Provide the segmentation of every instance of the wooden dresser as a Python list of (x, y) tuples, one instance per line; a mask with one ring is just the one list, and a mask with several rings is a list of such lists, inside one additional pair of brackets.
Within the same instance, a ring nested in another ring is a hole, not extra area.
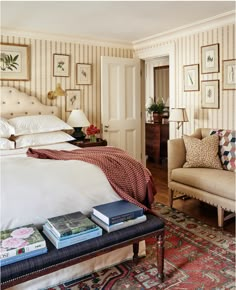
[(167, 158), (167, 141), (169, 138), (169, 124), (150, 123), (146, 123), (146, 155), (150, 158), (159, 163), (163, 158)]

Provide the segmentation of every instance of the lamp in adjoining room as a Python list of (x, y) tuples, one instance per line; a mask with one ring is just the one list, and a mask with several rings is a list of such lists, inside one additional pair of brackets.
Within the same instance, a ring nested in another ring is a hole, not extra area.
[(79, 109), (75, 109), (74, 111), (73, 109), (67, 121), (68, 124), (73, 127), (75, 131), (74, 131), (72, 135), (75, 139), (80, 140), (82, 141), (85, 137), (86, 136), (84, 132), (82, 130), (83, 127), (88, 127), (90, 124), (83, 111)]
[(185, 108), (173, 108), (170, 113), (169, 122), (177, 122), (177, 128), (176, 126), (177, 130), (179, 130), (181, 126), (182, 128), (182, 137), (183, 135), (183, 122), (188, 122), (188, 118), (187, 113)]
[(52, 100), (59, 96), (65, 96), (66, 93), (65, 92), (61, 87), (61, 85), (59, 83), (56, 85), (56, 89), (53, 91), (49, 91), (48, 94), (48, 98)]

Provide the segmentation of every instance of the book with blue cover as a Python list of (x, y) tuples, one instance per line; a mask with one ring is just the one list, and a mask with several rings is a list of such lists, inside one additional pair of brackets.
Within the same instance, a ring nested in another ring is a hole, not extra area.
[(134, 219), (143, 215), (143, 209), (140, 207), (128, 201), (124, 200), (120, 200), (118, 201), (112, 202), (104, 204), (103, 204), (93, 207), (93, 215), (100, 219), (101, 220), (108, 225), (112, 225), (117, 223), (126, 221), (132, 219)]
[(86, 216), (79, 211), (72, 213), (63, 215), (50, 218), (47, 219), (47, 222), (53, 229), (54, 234), (60, 239), (60, 238), (68, 236), (75, 234), (82, 233), (89, 230), (95, 229), (98, 226), (94, 223)]
[(42, 248), (40, 249), (28, 252), (7, 258), (3, 259), (1, 259), (0, 264), (0, 266), (4, 266), (21, 261), (27, 259), (40, 255), (47, 253), (47, 248)]
[(98, 237), (102, 235), (102, 229), (96, 225), (96, 230), (92, 231), (85, 232), (85, 233), (81, 235), (77, 235), (73, 237), (61, 240), (56, 237), (50, 229), (50, 228), (45, 225), (43, 227), (43, 232), (46, 236), (57, 249), (59, 249), (76, 244), (77, 243), (81, 242), (94, 238)]
[(112, 232), (115, 231), (131, 226), (141, 223), (146, 221), (147, 219), (146, 215), (143, 215), (134, 219), (132, 219), (122, 222), (111, 225), (108, 225), (98, 218), (95, 215), (91, 214), (91, 219), (105, 230), (108, 232)]

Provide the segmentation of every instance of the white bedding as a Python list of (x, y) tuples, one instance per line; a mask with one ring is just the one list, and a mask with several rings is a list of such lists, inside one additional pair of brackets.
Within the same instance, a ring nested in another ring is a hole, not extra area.
[[(42, 225), (48, 217), (55, 216), (76, 211), (80, 211), (87, 215), (90, 213), (93, 206), (103, 203), (119, 200), (120, 198), (110, 185), (101, 169), (94, 165), (81, 161), (73, 160), (65, 161), (41, 159), (37, 159), (26, 156), (27, 148), (12, 150), (1, 150), (1, 229), (5, 229), (28, 224), (33, 223), (37, 225)], [(122, 250), (118, 250), (114, 252), (68, 268), (43, 277), (21, 284), (10, 289), (42, 289), (47, 286), (51, 286), (57, 283), (86, 274), (93, 271), (132, 257), (132, 247), (128, 247)], [(50, 145), (33, 147), (35, 148), (62, 149), (68, 150), (79, 149), (75, 146), (67, 143), (61, 143)], [(141, 254), (144, 254), (144, 244), (142, 244), (141, 250)]]

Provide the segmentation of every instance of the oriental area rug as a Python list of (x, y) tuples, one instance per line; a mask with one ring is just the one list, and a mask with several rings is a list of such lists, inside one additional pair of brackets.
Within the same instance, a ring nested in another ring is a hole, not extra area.
[(168, 207), (158, 203), (156, 203), (152, 209), (166, 221), (165, 246), (165, 262), (164, 267), (165, 279), (163, 284), (157, 279), (155, 242), (151, 239), (146, 241), (147, 247), (146, 251), (147, 253), (146, 257), (140, 259), (139, 264), (134, 264), (131, 260), (98, 272), (93, 273), (85, 277), (76, 279), (53, 287), (47, 288), (47, 290), (110, 290), (125, 290), (123, 289), (136, 290), (178, 289), (205, 290), (213, 290), (236, 289), (235, 270), (235, 237), (230, 234), (219, 229), (211, 227), (174, 209)]

